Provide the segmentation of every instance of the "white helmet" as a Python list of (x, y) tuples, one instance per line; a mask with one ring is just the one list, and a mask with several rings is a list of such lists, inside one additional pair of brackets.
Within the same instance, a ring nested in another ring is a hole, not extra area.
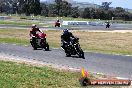
[(36, 27), (36, 24), (32, 24), (32, 27)]

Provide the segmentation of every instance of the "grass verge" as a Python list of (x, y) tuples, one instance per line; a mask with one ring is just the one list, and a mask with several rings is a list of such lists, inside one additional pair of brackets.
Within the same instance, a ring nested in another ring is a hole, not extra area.
[(0, 61), (0, 88), (63, 88), (61, 87), (66, 88), (81, 87), (78, 80), (79, 80), (79, 77), (81, 77), (81, 74), (78, 72), (62, 71), (55, 69), (47, 67), (40, 67), (32, 66), (24, 64), (20, 64), (12, 62), (6, 61)]
[(17, 21), (13, 20), (15, 21), (4, 20), (2, 21), (0, 21), (0, 24), (3, 25), (10, 25), (23, 26), (32, 26), (30, 25), (35, 24), (39, 26), (47, 26), (52, 27), (54, 25), (52, 24), (38, 24), (42, 22), (38, 21), (31, 21), (33, 22), (25, 20)]
[(21, 22), (17, 21), (18, 22), (14, 21), (10, 22), (11, 21), (0, 21), (0, 24), (9, 25), (23, 25), (28, 26), (33, 24), (34, 23), (23, 21), (25, 22)]
[[(0, 60), (0, 88), (84, 88), (80, 85), (79, 80), (82, 76), (81, 77), (81, 72), (77, 71), (62, 70), (56, 69), (49, 67), (35, 66), (31, 64), (21, 63), (23, 62), (18, 63), (9, 61), (6, 61)], [(103, 77), (105, 77), (100, 75), (94, 74), (90, 74), (89, 77), (91, 79), (98, 79)], [(93, 86), (89, 86), (85, 88), (121, 88), (116, 86), (112, 87), (100, 86), (101, 87)]]
[[(95, 32), (78, 31), (73, 31), (73, 34), (78, 37), (80, 38), (80, 42), (81, 46), (83, 49), (84, 50), (92, 51), (97, 52), (109, 53), (114, 54), (127, 54), (132, 55), (132, 40), (131, 42), (132, 37), (132, 33), (111, 33), (99, 32), (101, 33)], [(27, 30), (8, 29), (0, 29), (0, 43), (12, 43), (23, 44), (30, 45), (29, 42), (29, 37), (28, 35), (29, 31)], [(45, 31), (45, 32), (47, 35), (47, 40), (49, 43), (50, 47), (52, 47), (56, 48), (60, 47), (60, 38), (62, 31), (58, 30), (48, 30), (50, 31)]]

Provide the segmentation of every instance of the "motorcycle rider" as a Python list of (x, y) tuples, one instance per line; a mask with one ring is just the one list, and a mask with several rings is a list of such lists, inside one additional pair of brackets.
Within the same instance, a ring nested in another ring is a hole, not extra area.
[(71, 38), (75, 38), (71, 32), (70, 33), (68, 29), (64, 29), (63, 32), (63, 34), (61, 36), (61, 46), (65, 51), (65, 53), (69, 52), (67, 50), (67, 46), (71, 40)]
[(30, 42), (32, 45), (32, 42), (35, 46), (36, 42), (36, 32), (42, 32), (37, 26), (36, 24), (32, 24), (32, 27), (29, 34), (30, 38)]
[(60, 27), (60, 21), (58, 19), (55, 23), (55, 28), (56, 26)]
[(110, 26), (110, 22), (107, 21), (106, 24), (106, 28), (109, 28)]
[(60, 22), (58, 18), (57, 22), (59, 23)]
[(29, 34), (32, 39), (34, 35), (35, 37), (36, 35), (37, 30), (39, 32), (41, 32), (37, 26), (36, 24), (32, 24), (32, 27), (30, 31), (30, 34)]

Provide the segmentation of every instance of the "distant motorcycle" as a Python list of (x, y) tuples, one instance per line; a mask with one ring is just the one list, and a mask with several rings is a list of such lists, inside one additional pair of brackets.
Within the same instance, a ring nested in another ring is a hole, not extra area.
[(46, 34), (45, 34), (41, 32), (37, 32), (35, 37), (34, 35), (32, 39), (30, 42), (34, 50), (37, 50), (37, 48), (42, 48), (46, 50), (47, 52), (49, 49), (49, 45), (47, 41), (46, 40)]
[(66, 48), (68, 52), (67, 51), (66, 56), (76, 55), (76, 54), (81, 58), (85, 59), (83, 50), (81, 48), (79, 42), (79, 38), (71, 38), (71, 40), (67, 46), (67, 48)]
[(55, 27), (60, 27), (60, 22), (55, 22)]
[(110, 23), (108, 21), (106, 24), (106, 28), (110, 28)]

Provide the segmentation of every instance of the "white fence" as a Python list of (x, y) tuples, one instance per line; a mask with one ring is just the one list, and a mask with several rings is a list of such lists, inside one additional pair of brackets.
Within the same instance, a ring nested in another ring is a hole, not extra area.
[(0, 16), (0, 19), (4, 20), (5, 19), (11, 19), (11, 17), (9, 16)]
[(96, 26), (103, 26), (105, 24), (103, 22), (99, 22), (91, 21), (63, 21), (62, 24), (63, 25), (76, 26), (85, 25), (85, 26), (89, 25)]

